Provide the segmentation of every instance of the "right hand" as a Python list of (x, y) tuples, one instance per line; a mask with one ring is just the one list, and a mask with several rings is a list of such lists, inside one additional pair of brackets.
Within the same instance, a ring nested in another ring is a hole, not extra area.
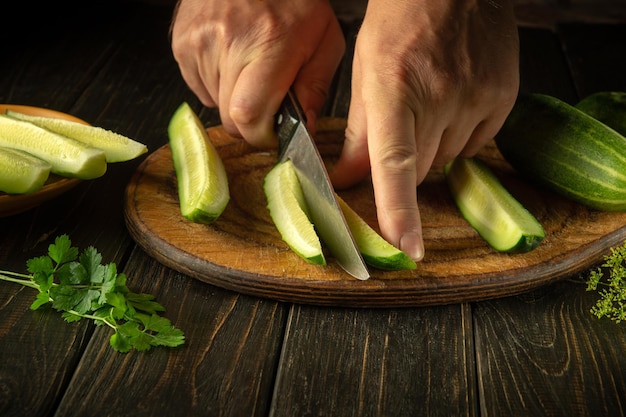
[(205, 106), (219, 108), (222, 125), (230, 135), (242, 137), (251, 144), (260, 147), (275, 146), (274, 117), (287, 92), (292, 85), (307, 116), (309, 128), (314, 128), (316, 117), (325, 102), (329, 87), (345, 50), (345, 42), (341, 29), (328, 0), (294, 0), (287, 2), (283, 0), (180, 0), (172, 25), (172, 49), (184, 80)]

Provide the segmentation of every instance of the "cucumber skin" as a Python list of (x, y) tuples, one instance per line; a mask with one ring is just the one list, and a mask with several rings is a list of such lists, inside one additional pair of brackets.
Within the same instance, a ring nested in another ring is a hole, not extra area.
[(336, 197), (345, 219), (361, 254), (365, 262), (370, 266), (382, 270), (390, 271), (407, 270), (413, 270), (417, 268), (416, 263), (404, 252), (396, 248), (388, 242), (351, 208), (342, 198), (337, 195)]
[(524, 94), (519, 96), (515, 105), (495, 139), (496, 144), (502, 155), (518, 172), (537, 184), (591, 208), (603, 211), (626, 211), (626, 138), (611, 128), (578, 109), (556, 98), (541, 94)]
[(575, 107), (607, 125), (622, 135), (626, 137), (626, 92), (599, 92), (590, 95), (577, 103)]

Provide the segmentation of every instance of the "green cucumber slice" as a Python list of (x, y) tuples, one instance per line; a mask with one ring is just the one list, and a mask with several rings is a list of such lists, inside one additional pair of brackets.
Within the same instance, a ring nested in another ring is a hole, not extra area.
[(0, 148), (0, 187), (0, 191), (10, 194), (25, 194), (37, 191), (43, 186), (49, 175), (51, 168), (51, 164), (24, 152), (19, 150), (8, 148)]
[(389, 243), (355, 212), (341, 197), (337, 196), (337, 200), (352, 234), (356, 244), (364, 259), (367, 264), (378, 269), (385, 270), (411, 270), (416, 269), (417, 265), (409, 256)]
[[(308, 208), (292, 161), (288, 160), (274, 166), (267, 174), (264, 181), (264, 191), (267, 198), (270, 215), (282, 238), (293, 251), (308, 262), (313, 264), (326, 265), (321, 242), (310, 219)], [(367, 264), (373, 267), (383, 270), (393, 270), (416, 269), (416, 263), (403, 252), (391, 245), (370, 226), (340, 197), (335, 195), (358, 248)]]
[(106, 171), (107, 165), (104, 151), (35, 125), (29, 122), (16, 119), (0, 113), (0, 146), (21, 150), (50, 163), (52, 172), (63, 176), (84, 179), (91, 179), (101, 177)]
[(107, 162), (122, 162), (131, 160), (147, 152), (147, 147), (143, 144), (122, 135), (103, 128), (84, 124), (74, 121), (59, 118), (28, 115), (11, 110), (7, 110), (6, 114), (11, 117), (30, 122), (36, 125), (87, 144), (96, 148), (104, 150)]
[(179, 202), (182, 216), (194, 222), (208, 224), (214, 222), (226, 208), (230, 197), (227, 175), (223, 162), (216, 149), (212, 143), (205, 128), (196, 114), (187, 103), (183, 102), (173, 114), (168, 127), (169, 143), (171, 148), (178, 186)]
[(508, 192), (489, 168), (480, 160), (473, 158), (458, 158), (445, 166), (444, 171), (451, 193), (462, 215), (468, 222), (488, 244), (496, 250), (502, 252), (527, 252), (536, 248), (545, 237), (545, 232), (542, 226), (532, 214)]
[(326, 263), (320, 240), (309, 218), (306, 202), (292, 162), (288, 160), (274, 166), (264, 178), (263, 188), (267, 199), (269, 212), (272, 219), (284, 242), (298, 255), (309, 263), (317, 265), (325, 265)]

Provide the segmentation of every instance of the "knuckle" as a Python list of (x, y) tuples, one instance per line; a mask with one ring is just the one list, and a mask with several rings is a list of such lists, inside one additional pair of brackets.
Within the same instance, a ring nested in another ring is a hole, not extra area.
[(380, 153), (377, 157), (381, 168), (388, 173), (394, 175), (407, 175), (414, 171), (416, 166), (417, 156), (414, 148), (403, 143), (391, 143), (381, 149)]
[(244, 102), (239, 102), (235, 105), (231, 105), (229, 109), (229, 116), (232, 121), (237, 125), (248, 126), (255, 125), (258, 121), (260, 119), (260, 115), (250, 103)]

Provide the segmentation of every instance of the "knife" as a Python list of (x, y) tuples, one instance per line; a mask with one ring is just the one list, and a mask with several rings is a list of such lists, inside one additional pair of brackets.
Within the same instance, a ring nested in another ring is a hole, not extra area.
[(301, 107), (293, 90), (290, 88), (276, 116), (276, 128), (279, 144), (279, 163), (290, 159), (295, 166), (298, 179), (304, 192), (306, 202), (311, 214), (311, 220), (320, 236), (341, 267), (356, 279), (365, 280), (370, 277), (368, 270), (337, 202), (325, 165), (313, 140), (305, 125), (305, 118)]

